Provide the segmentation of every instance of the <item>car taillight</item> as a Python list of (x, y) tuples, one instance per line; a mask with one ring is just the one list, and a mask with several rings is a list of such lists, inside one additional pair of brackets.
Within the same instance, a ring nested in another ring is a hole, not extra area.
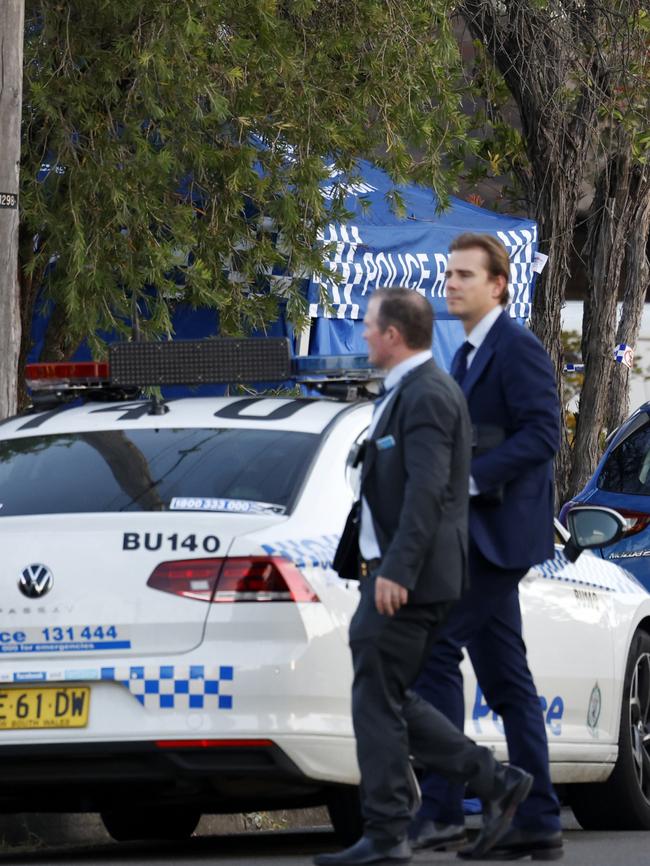
[(623, 537), (629, 537), (643, 531), (650, 523), (650, 514), (642, 512), (633, 511), (628, 509), (616, 508), (617, 512), (626, 520), (626, 528), (623, 532)]
[(192, 599), (215, 603), (232, 602), (273, 602), (277, 601), (300, 602), (319, 602), (318, 597), (296, 566), (288, 560), (278, 557), (258, 557), (254, 556), (170, 561), (159, 564), (148, 579), (147, 585), (155, 589)]
[(288, 560), (278, 557), (234, 557), (225, 559), (212, 602), (265, 601), (313, 602), (320, 600), (295, 565)]
[(161, 563), (156, 567), (147, 581), (147, 585), (155, 589), (193, 599), (209, 602), (212, 598), (223, 563), (223, 558), (169, 561)]

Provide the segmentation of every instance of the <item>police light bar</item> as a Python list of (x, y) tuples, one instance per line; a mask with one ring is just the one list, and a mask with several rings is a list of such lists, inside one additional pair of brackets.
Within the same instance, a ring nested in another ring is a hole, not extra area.
[(353, 401), (362, 398), (376, 398), (380, 390), (380, 380), (384, 377), (370, 365), (367, 356), (357, 355), (342, 355), (340, 356), (316, 356), (295, 358), (293, 365), (295, 382), (308, 386), (324, 396), (346, 401)]
[(162, 342), (136, 342), (115, 344), (109, 348), (111, 385), (121, 387), (164, 385), (194, 385), (220, 383), (247, 383), (261, 381), (282, 381), (292, 377), (290, 346), (287, 338), (210, 338), (201, 340), (177, 340)]
[(110, 363), (82, 362), (59, 362), (30, 364), (26, 366), (26, 382), (37, 398), (39, 394), (55, 396), (59, 399), (71, 399), (85, 391), (101, 391), (107, 396), (131, 395), (146, 386), (185, 385), (278, 382), (290, 380), (312, 386), (322, 393), (346, 399), (353, 399), (362, 394), (374, 394), (373, 384), (382, 376), (369, 365), (367, 356), (357, 355), (299, 357), (292, 360), (289, 341), (284, 338), (209, 338), (200, 340), (118, 343), (109, 348)]
[(109, 379), (109, 364), (104, 362), (54, 362), (50, 363), (37, 363), (27, 364), (25, 368), (26, 383), (31, 390), (42, 391), (81, 388), (99, 388), (105, 386)]
[(305, 381), (315, 376), (320, 377), (334, 377), (338, 379), (356, 380), (380, 377), (376, 370), (370, 366), (367, 355), (340, 355), (336, 356), (315, 356), (294, 358), (293, 367), (295, 378)]

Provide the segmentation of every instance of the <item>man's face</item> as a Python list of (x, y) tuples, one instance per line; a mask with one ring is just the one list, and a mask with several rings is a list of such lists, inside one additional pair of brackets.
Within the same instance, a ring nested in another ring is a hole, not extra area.
[(369, 362), (374, 366), (380, 369), (385, 368), (391, 364), (393, 338), (392, 334), (393, 328), (389, 327), (383, 332), (379, 328), (377, 317), (381, 301), (371, 298), (364, 318), (364, 329), (363, 336), (368, 345)]
[(500, 305), (500, 299), (506, 284), (504, 276), (492, 277), (487, 268), (487, 254), (482, 248), (471, 248), (464, 250), (457, 250), (450, 253), (446, 275), (446, 298), (448, 311), (462, 320), (468, 333), (488, 312)]

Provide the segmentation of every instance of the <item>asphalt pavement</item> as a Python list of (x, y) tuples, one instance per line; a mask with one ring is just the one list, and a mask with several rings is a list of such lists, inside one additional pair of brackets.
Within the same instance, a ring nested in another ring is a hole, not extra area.
[[(63, 866), (155, 866), (186, 866), (209, 863), (219, 866), (310, 866), (313, 855), (319, 852), (338, 850), (333, 834), (326, 828), (264, 831), (217, 836), (201, 835), (182, 843), (103, 843), (91, 845), (57, 846), (34, 851), (16, 850), (0, 853), (0, 864), (14, 864), (18, 866)], [(577, 829), (571, 813), (565, 814), (565, 854), (561, 864), (568, 866), (650, 866), (650, 832), (587, 832)], [(413, 865), (428, 864), (443, 866), (460, 862), (454, 854), (419, 852), (413, 858)]]

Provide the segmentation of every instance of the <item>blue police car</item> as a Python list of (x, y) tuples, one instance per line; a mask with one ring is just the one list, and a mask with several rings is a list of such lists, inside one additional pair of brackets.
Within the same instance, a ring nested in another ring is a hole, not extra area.
[(633, 574), (650, 591), (650, 401), (638, 409), (618, 428), (608, 442), (605, 452), (594, 473), (584, 488), (570, 501), (563, 506), (560, 515), (561, 522), (565, 523), (565, 516), (571, 505), (588, 503), (613, 508), (627, 520), (627, 528), (619, 542), (599, 551), (604, 559), (613, 561)]

